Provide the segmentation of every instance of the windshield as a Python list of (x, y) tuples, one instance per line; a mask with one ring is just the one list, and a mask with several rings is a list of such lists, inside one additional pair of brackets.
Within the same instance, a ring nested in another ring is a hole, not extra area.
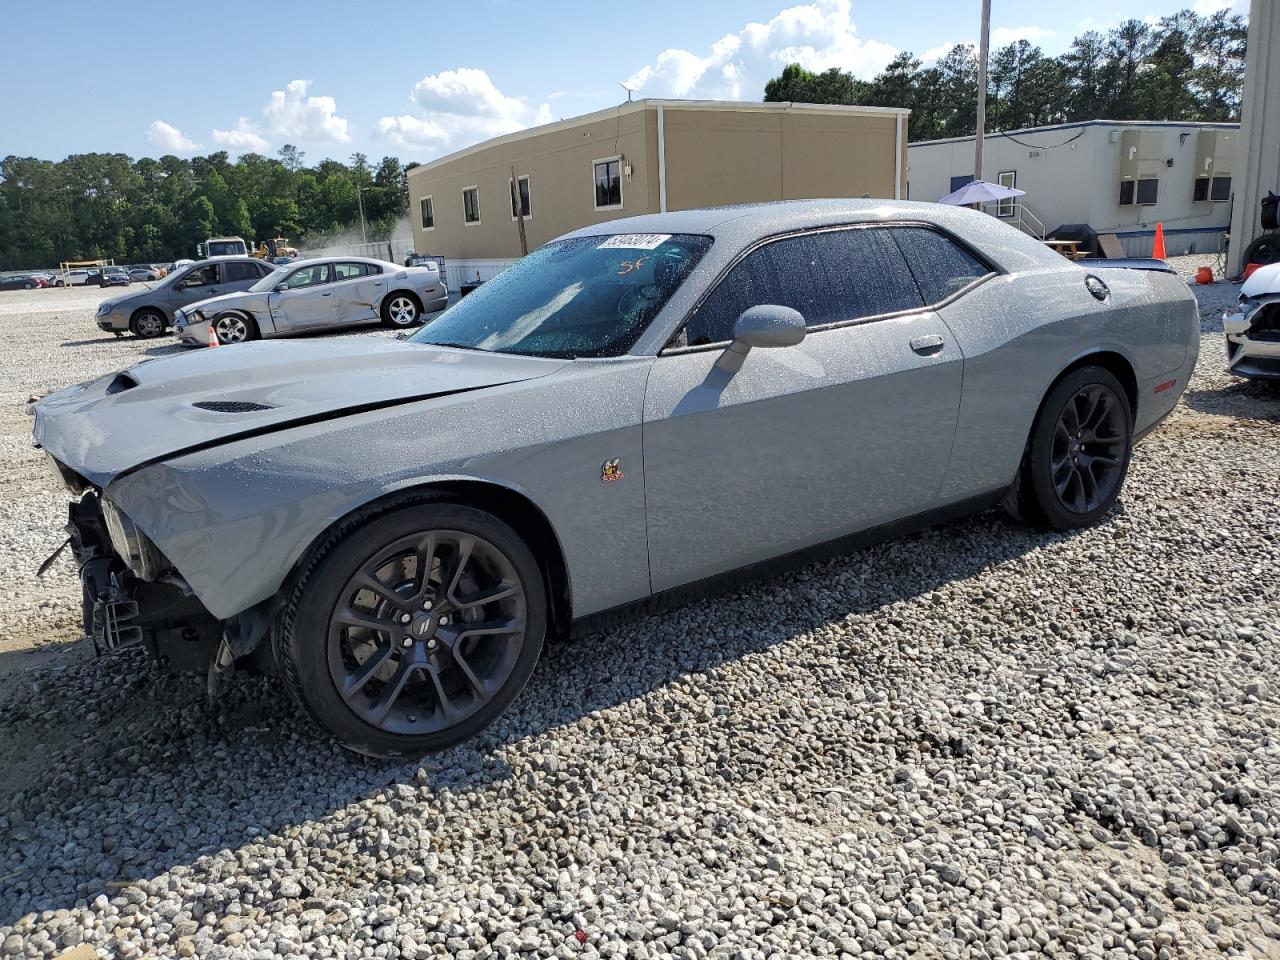
[(620, 356), (629, 350), (711, 245), (710, 236), (646, 234), (570, 238), (541, 247), (472, 292), (410, 338), (413, 342), (526, 355), (567, 358)]
[(282, 267), (274, 270), (248, 288), (250, 292), (264, 292), (272, 290), (277, 285), (283, 282), (288, 271)]

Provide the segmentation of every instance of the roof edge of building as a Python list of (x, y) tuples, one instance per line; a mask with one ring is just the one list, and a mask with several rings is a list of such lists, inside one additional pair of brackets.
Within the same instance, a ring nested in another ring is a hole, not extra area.
[[(1192, 121), (1164, 120), (1160, 121), (1140, 120), (1108, 120), (1096, 119), (1091, 120), (985, 133), (984, 140), (998, 139), (1014, 136), (1098, 126), (1111, 127), (1183, 127), (1239, 129), (1240, 122)], [(973, 142), (977, 135), (966, 135), (957, 137), (933, 139), (909, 143), (908, 147), (967, 142)]]
[(414, 167), (407, 173), (410, 177), (489, 148), (517, 142), (534, 137), (651, 109), (720, 111), (727, 112), (782, 112), (854, 115), (889, 115), (905, 117), (911, 113), (909, 108), (788, 102), (645, 99), (630, 101), (589, 113), (515, 131), (474, 144)]

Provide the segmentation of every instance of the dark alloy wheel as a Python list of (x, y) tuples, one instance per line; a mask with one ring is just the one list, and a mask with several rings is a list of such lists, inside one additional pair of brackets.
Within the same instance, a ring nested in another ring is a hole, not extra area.
[(1122, 414), (1120, 398), (1105, 385), (1094, 382), (1083, 387), (1063, 406), (1057, 422), (1052, 442), (1051, 465), (1054, 488), (1062, 505), (1076, 514), (1090, 514), (1113, 498), (1123, 476), (1128, 445), (1126, 418)]
[(130, 328), (135, 335), (141, 338), (150, 339), (159, 337), (165, 332), (166, 320), (163, 314), (153, 309), (144, 309), (135, 314), (130, 322)]
[(296, 616), (285, 615), (283, 654), (292, 688), (317, 719), (354, 750), (378, 756), (412, 756), (446, 747), (476, 734), (502, 712), (527, 681), (540, 651), (546, 622), (545, 592), (535, 559), (516, 533), (496, 518), (462, 504), (426, 502), (356, 523), (313, 568), (296, 590)]
[(1075, 529), (1093, 524), (1109, 510), (1121, 491), (1132, 453), (1133, 417), (1129, 399), (1116, 377), (1104, 367), (1089, 366), (1070, 371), (1053, 386), (1037, 414), (1024, 459), (1009, 502), (1018, 516), (1057, 529)]

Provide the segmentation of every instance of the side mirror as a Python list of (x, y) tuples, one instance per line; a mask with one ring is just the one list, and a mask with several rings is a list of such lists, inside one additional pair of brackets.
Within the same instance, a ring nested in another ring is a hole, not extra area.
[(279, 293), (286, 292), (287, 288), (287, 284), (282, 282), (278, 284), (273, 288), (274, 292)]
[(775, 305), (762, 305), (746, 309), (734, 324), (734, 339), (729, 349), (745, 355), (752, 347), (770, 348), (794, 346), (802, 341), (806, 334), (806, 325), (803, 316), (792, 308)]

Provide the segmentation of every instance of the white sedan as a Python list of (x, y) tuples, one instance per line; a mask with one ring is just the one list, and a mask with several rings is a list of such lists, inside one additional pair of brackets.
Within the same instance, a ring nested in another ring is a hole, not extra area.
[(277, 269), (246, 290), (200, 301), (175, 312), (175, 333), (184, 345), (207, 346), (211, 328), (219, 343), (227, 345), (260, 338), (279, 337), (377, 320), (392, 328), (408, 328), (422, 323), (427, 316), (446, 307), (449, 294), (436, 264), (405, 268), (386, 261), (349, 257), (293, 261)]

